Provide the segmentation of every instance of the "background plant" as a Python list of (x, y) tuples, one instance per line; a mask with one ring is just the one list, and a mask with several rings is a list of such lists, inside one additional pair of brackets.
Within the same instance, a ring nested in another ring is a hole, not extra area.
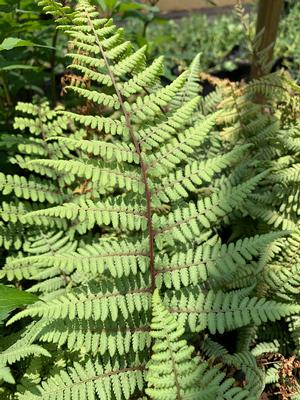
[[(223, 76), (227, 73), (231, 78), (230, 71), (251, 62), (251, 55), (247, 48), (244, 30), (238, 17), (233, 14), (207, 16), (200, 13), (174, 20), (166, 20), (166, 24), (155, 24), (155, 20), (149, 27), (146, 37), (149, 43), (149, 55), (156, 56), (161, 52), (166, 55), (167, 77), (174, 77), (191, 63), (195, 55), (200, 51), (202, 55), (201, 60), (201, 71), (218, 73), (222, 70)], [(299, 13), (299, 3), (291, 2), (280, 22), (274, 57), (277, 66), (286, 65), (296, 79), (299, 75), (298, 47), (299, 39), (298, 19)], [(138, 21), (129, 22), (129, 30), (141, 32)], [(234, 78), (238, 80), (242, 77), (246, 77), (249, 72), (249, 68)], [(250, 9), (252, 25), (254, 25), (255, 15), (255, 10)]]
[(52, 20), (42, 14), (36, 3), (32, 0), (10, 1), (3, 0), (0, 5), (0, 24), (1, 28), (0, 41), (1, 96), (3, 100), (2, 115), (1, 121), (2, 125), (1, 129), (4, 129), (3, 124), (7, 124), (11, 116), (11, 111), (17, 100), (28, 100), (35, 94), (42, 96), (49, 95), (50, 100), (55, 103), (56, 95), (58, 90), (56, 76), (64, 70), (62, 62), (62, 42), (58, 36)]
[[(290, 235), (271, 251), (269, 259), (263, 273), (263, 278), (258, 285), (258, 290), (265, 294), (269, 293), (273, 298), (292, 299), (294, 303), (299, 303), (299, 266), (298, 255), (299, 233), (299, 214), (298, 175), (299, 161), (298, 154), (300, 95), (299, 88), (285, 72), (266, 76), (258, 81), (254, 80), (247, 85), (241, 84), (234, 84), (228, 81), (215, 81), (219, 90), (209, 96), (216, 98), (216, 109), (222, 110), (220, 120), (221, 136), (224, 142), (232, 145), (251, 144), (250, 150), (240, 167), (240, 173), (245, 179), (254, 173), (269, 170), (268, 176), (260, 182), (245, 204), (248, 214), (245, 218), (240, 219), (233, 224), (229, 233), (231, 241), (239, 237), (277, 230), (288, 229)], [(297, 367), (292, 361), (290, 373), (291, 382), (284, 383), (281, 379), (281, 370), (284, 360), (288, 360), (292, 354), (299, 354), (299, 326), (298, 316), (274, 323), (270, 329), (249, 329), (240, 333), (242, 337), (240, 343), (252, 347), (257, 341), (262, 341), (253, 351), (267, 366), (270, 359), (272, 367), (267, 374), (267, 383), (274, 384), (276, 381), (283, 399), (297, 396)], [(241, 280), (233, 283), (234, 287), (243, 286), (248, 279), (245, 274)], [(219, 96), (223, 92), (223, 101)], [(253, 283), (253, 274), (249, 272)], [(259, 275), (255, 276), (260, 280)]]

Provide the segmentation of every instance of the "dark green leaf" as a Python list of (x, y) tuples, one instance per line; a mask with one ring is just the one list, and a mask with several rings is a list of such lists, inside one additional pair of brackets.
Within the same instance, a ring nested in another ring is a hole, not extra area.
[(10, 287), (0, 284), (0, 322), (5, 318), (6, 318), (9, 313), (15, 309), (23, 305), (31, 304), (39, 300), (38, 297), (30, 293), (25, 292), (12, 287)]

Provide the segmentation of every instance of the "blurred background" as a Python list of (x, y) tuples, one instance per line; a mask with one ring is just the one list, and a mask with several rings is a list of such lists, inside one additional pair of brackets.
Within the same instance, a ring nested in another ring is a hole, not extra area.
[[(164, 54), (166, 66), (163, 79), (168, 82), (188, 67), (196, 54), (201, 53), (200, 62), (202, 71), (221, 78), (226, 78), (235, 81), (249, 78), (252, 59), (250, 42), (256, 35), (257, 1), (242, 1), (244, 16), (236, 10), (237, 0), (92, 0), (101, 14), (114, 18), (116, 23), (124, 27), (125, 35), (137, 46), (147, 45), (149, 60)], [(63, 88), (71, 72), (66, 67), (68, 61), (63, 57), (68, 49), (65, 36), (56, 30), (54, 22), (50, 16), (42, 13), (35, 0), (0, 0), (0, 104), (0, 129), (9, 129), (16, 100), (30, 101), (34, 95), (48, 98), (55, 106), (65, 95)], [(271, 70), (286, 68), (295, 79), (299, 79), (300, 53), (300, 2), (295, 0), (285, 1), (278, 0), (283, 4)], [(73, 5), (77, 2), (65, 0), (65, 5)], [(265, 0), (273, 7), (277, 0)], [(204, 87), (204, 94), (210, 88)]]

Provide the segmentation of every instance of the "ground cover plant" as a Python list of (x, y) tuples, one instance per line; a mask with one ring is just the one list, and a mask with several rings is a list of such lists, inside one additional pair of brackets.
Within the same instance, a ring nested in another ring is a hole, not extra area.
[(190, 68), (168, 85), (162, 85), (164, 59), (160, 57), (148, 64), (146, 46), (136, 49), (124, 36), (124, 29), (116, 27), (110, 18), (104, 18), (87, 0), (79, 0), (76, 10), (52, 0), (41, 0), (39, 6), (55, 17), (60, 28), (69, 37), (68, 52), (72, 74), (64, 90), (79, 102), (53, 107), (47, 101), (34, 98), (31, 103), (19, 102), (12, 135), (1, 138), (13, 173), (0, 173), (0, 187), (2, 192), (0, 237), (5, 263), (0, 273), (2, 283), (16, 287), (22, 296), (1, 313), (0, 393), (3, 399), (108, 399), (258, 399), (268, 396), (298, 399), (299, 310), (298, 212), (299, 126), (299, 87), (287, 74), (277, 73), (246, 85), (223, 81), (207, 76), (218, 89), (205, 98), (198, 98), (201, 55), (196, 56)]
[[(197, 53), (201, 50), (201, 67), (202, 71), (217, 70), (234, 70), (237, 66), (239, 56), (244, 62), (246, 50), (243, 46), (244, 40), (244, 34), (242, 26), (238, 21), (237, 17), (232, 12), (228, 15), (220, 15), (213, 18), (201, 13), (189, 15), (177, 20), (165, 20), (165, 24), (159, 24), (154, 21), (148, 28), (146, 32), (146, 38), (149, 43), (149, 50), (150, 56), (156, 56), (162, 53), (165, 57), (166, 72), (168, 77), (173, 78), (188, 67)], [(129, 21), (129, 28), (132, 26), (133, 33), (140, 30), (138, 21)], [(241, 48), (237, 51), (238, 44), (242, 44)]]
[[(165, 55), (166, 75), (173, 78), (188, 67), (197, 53), (201, 51), (201, 70), (239, 81), (242, 78), (246, 78), (250, 68), (251, 57), (246, 44), (244, 29), (238, 17), (232, 11), (227, 14), (215, 15), (213, 16), (195, 12), (180, 19), (166, 19), (164, 24), (153, 21), (147, 29), (145, 37), (148, 43), (149, 56), (154, 57), (161, 53)], [(286, 66), (297, 80), (299, 77), (300, 60), (299, 53), (299, 18), (300, 6), (299, 2), (292, 1), (286, 9), (279, 26), (279, 30), (275, 50), (275, 68)], [(128, 24), (133, 32), (129, 37), (133, 37), (144, 29), (138, 21), (129, 20)], [(252, 31), (255, 32), (255, 7), (251, 7), (249, 11)]]

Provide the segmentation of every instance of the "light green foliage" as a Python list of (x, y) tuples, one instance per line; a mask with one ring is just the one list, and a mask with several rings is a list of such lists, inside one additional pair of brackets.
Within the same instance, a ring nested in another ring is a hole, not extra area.
[[(195, 357), (185, 338), (180, 337), (186, 333), (195, 342), (207, 335), (268, 325), (285, 317), (293, 317), (300, 309), (291, 299), (270, 296), (260, 288), (268, 279), (263, 277), (288, 232), (245, 234), (239, 240), (225, 239), (221, 231), (252, 214), (249, 205), (268, 177), (268, 171), (250, 169), (246, 177), (238, 163), (251, 151), (248, 143), (216, 155), (220, 140), (215, 138), (220, 112), (210, 112), (216, 100), (200, 101), (196, 91), (199, 56), (190, 69), (166, 86), (161, 85), (162, 58), (147, 66), (145, 48), (136, 51), (110, 19), (100, 18), (97, 11), (85, 0), (79, 1), (75, 12), (53, 0), (45, 0), (40, 3), (59, 20), (60, 26), (71, 38), (69, 47), (72, 69), (83, 78), (73, 79), (65, 90), (83, 102), (76, 110), (50, 109), (47, 103), (18, 105), (19, 111), (25, 115), (16, 118), (15, 128), (24, 131), (24, 138), (16, 135), (7, 142), (11, 163), (19, 168), (17, 174), (1, 175), (1, 187), (4, 194), (2, 218), (4, 227), (21, 226), (21, 239), (3, 242), (10, 251), (0, 275), (3, 280), (26, 285), (26, 291), (39, 294), (40, 300), (14, 314), (6, 323), (6, 340), (1, 341), (3, 369), (8, 365), (21, 367), (25, 379), (12, 375), (17, 382), (14, 395), (21, 400), (97, 400), (147, 399), (146, 394), (158, 400), (167, 398), (240, 399), (258, 399), (263, 389), (263, 373), (257, 369), (255, 358), (245, 349), (229, 356), (217, 365), (200, 354)], [(238, 387), (234, 378), (228, 379), (222, 368), (228, 364), (245, 373), (245, 382)], [(160, 357), (168, 364), (161, 377), (157, 376)], [(3, 380), (12, 380), (7, 369), (3, 370)], [(12, 336), (9, 330), (17, 326), (20, 330)], [(11, 387), (5, 384), (5, 393), (12, 393)], [(174, 388), (176, 372), (180, 378)], [(207, 152), (210, 142), (216, 145)], [(170, 371), (170, 360), (175, 362)], [(171, 347), (165, 352), (168, 342)]]
[[(297, 308), (299, 301), (299, 210), (299, 155), (298, 151), (299, 133), (300, 89), (285, 72), (272, 74), (256, 81), (250, 82), (247, 86), (230, 84), (223, 87), (223, 99), (217, 110), (221, 110), (218, 121), (222, 126), (222, 136), (224, 141), (234, 146), (244, 144), (251, 145), (248, 156), (245, 160), (246, 167), (241, 166), (239, 178), (245, 178), (262, 171), (269, 170), (269, 174), (259, 183), (243, 205), (252, 218), (240, 219), (236, 224), (236, 228), (231, 237), (239, 236), (242, 230), (248, 232), (267, 232), (271, 230), (279, 230), (286, 229), (290, 231), (287, 237), (279, 240), (268, 247), (262, 259), (265, 265), (260, 276), (260, 293), (268, 293), (273, 300), (287, 302), (292, 301)], [(257, 355), (267, 352), (281, 353), (289, 357), (292, 352), (299, 354), (299, 327), (298, 314), (283, 322), (275, 323), (271, 329), (260, 328), (241, 335), (242, 347), (253, 340), (255, 335), (263, 342), (255, 347), (253, 354)], [(278, 378), (279, 363), (275, 363), (275, 370), (269, 369), (267, 373), (267, 383), (275, 382)], [(246, 282), (242, 279), (233, 287), (242, 287)], [(300, 388), (296, 387), (290, 390), (298, 394)], [(276, 341), (276, 349), (271, 344)]]
[[(250, 170), (254, 167), (257, 171), (269, 168), (272, 173), (263, 181), (262, 190), (257, 191), (252, 197), (253, 201), (261, 203), (259, 208), (249, 202), (249, 208), (254, 217), (262, 219), (268, 224), (277, 228), (290, 229), (296, 229), (298, 217), (298, 191), (297, 187), (298, 179), (298, 168), (297, 145), (299, 133), (299, 126), (293, 115), (297, 115), (300, 104), (300, 88), (290, 80), (286, 74), (276, 73), (268, 76), (259, 81), (254, 81), (244, 88), (227, 88), (228, 95), (221, 105), (223, 109), (220, 119), (226, 126), (222, 133), (225, 140), (234, 143), (251, 143), (253, 149), (257, 149), (254, 160), (250, 160), (251, 165)], [(270, 112), (263, 112), (261, 105), (251, 101), (256, 96), (261, 96), (268, 104)], [(261, 116), (255, 119), (253, 115)]]
[(153, 314), (151, 326), (151, 336), (154, 340), (151, 358), (147, 365), (148, 371), (146, 376), (147, 386), (146, 393), (150, 398), (155, 400), (192, 399), (216, 399), (225, 398), (229, 399), (246, 398), (252, 398), (247, 391), (239, 390), (232, 390), (231, 386), (233, 382), (233, 380), (223, 381), (225, 375), (216, 368), (209, 368), (207, 363), (192, 355), (194, 348), (188, 345), (185, 339), (181, 339), (185, 329), (177, 323), (173, 315), (169, 313), (162, 303), (157, 290), (153, 294), (152, 302)]
[[(72, 190), (65, 190), (66, 182), (71, 183), (74, 179), (72, 175), (58, 174), (51, 169), (34, 165), (33, 160), (37, 157), (47, 157), (54, 159), (71, 156), (70, 152), (66, 146), (58, 146), (56, 142), (47, 142), (48, 138), (63, 134), (67, 127), (67, 118), (56, 114), (56, 111), (50, 109), (48, 103), (44, 101), (40, 104), (19, 103), (16, 110), (24, 115), (16, 118), (14, 124), (15, 130), (28, 130), (27, 134), (1, 135), (0, 146), (6, 149), (9, 156), (9, 160), (15, 167), (17, 172), (19, 167), (30, 171), (25, 176), (5, 174), (1, 173), (0, 178), (0, 189), (4, 196), (1, 206), (1, 218), (0, 242), (7, 248), (13, 247), (20, 248), (26, 234), (26, 229), (16, 224), (23, 221), (23, 217), (26, 212), (44, 208), (43, 204), (60, 204), (72, 194)], [(10, 227), (15, 223), (15, 231)], [(54, 182), (49, 182), (48, 178), (52, 178)]]

